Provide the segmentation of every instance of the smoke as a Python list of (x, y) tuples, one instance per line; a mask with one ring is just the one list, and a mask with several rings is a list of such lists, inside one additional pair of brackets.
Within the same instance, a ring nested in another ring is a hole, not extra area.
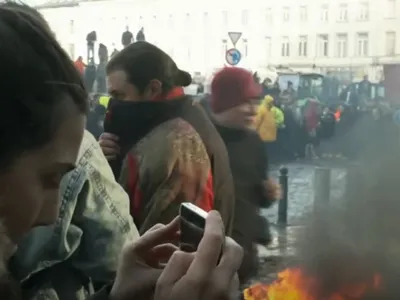
[(347, 112), (336, 126), (335, 135), (327, 140), (323, 140), (323, 147), (327, 150), (335, 150), (340, 152), (347, 157), (354, 159), (356, 159), (370, 155), (377, 151), (383, 139), (399, 130), (393, 124), (391, 118), (384, 117), (386, 120), (377, 121), (373, 119), (371, 113), (351, 112)]
[(332, 205), (324, 210), (310, 216), (309, 221), (303, 234), (298, 237), (298, 260), (296, 263), (301, 265), (304, 271), (314, 278), (318, 278), (320, 289), (314, 292), (319, 295), (318, 300), (323, 299), (346, 286), (362, 283), (372, 282), (375, 274), (380, 274), (382, 281), (381, 287), (377, 291), (372, 291), (360, 299), (376, 299), (383, 300), (400, 299), (400, 155), (399, 138), (390, 134), (377, 137), (377, 141), (371, 134), (370, 143), (380, 145), (374, 151), (374, 155), (369, 154), (365, 156), (355, 176), (354, 170), (349, 170), (358, 181), (352, 182), (340, 205)]

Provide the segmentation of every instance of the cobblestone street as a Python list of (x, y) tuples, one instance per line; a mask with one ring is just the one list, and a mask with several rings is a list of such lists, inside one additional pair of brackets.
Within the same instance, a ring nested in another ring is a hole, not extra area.
[[(278, 206), (277, 204), (270, 208), (262, 211), (262, 215), (268, 218), (271, 224), (271, 229), (273, 237), (273, 242), (267, 247), (259, 246), (259, 250), (260, 266), (259, 275), (248, 284), (259, 282), (269, 283), (276, 279), (276, 274), (287, 266), (290, 262), (290, 258), (295, 256), (295, 237), (302, 229), (307, 215), (312, 212), (314, 203), (314, 193), (313, 189), (314, 171), (317, 167), (326, 167), (331, 169), (331, 183), (330, 204), (334, 206), (340, 205), (340, 199), (344, 192), (346, 176), (346, 166), (323, 161), (319, 161), (317, 164), (305, 163), (290, 163), (285, 166), (289, 169), (288, 178), (289, 187), (288, 190), (288, 226), (284, 227), (280, 227), (275, 224), (278, 218)], [(279, 167), (274, 167), (269, 174), (278, 180), (279, 174)]]
[[(314, 170), (318, 167), (326, 167), (331, 168), (331, 196), (330, 200), (332, 204), (342, 196), (345, 183), (346, 171), (344, 167), (332, 167), (332, 164), (326, 163), (321, 161), (317, 164), (296, 163), (292, 163), (285, 165), (289, 169), (288, 178), (289, 185), (288, 192), (288, 225), (296, 225), (301, 224), (301, 218), (305, 216), (307, 213), (312, 211), (313, 205), (313, 188)], [(278, 206), (277, 204), (270, 208), (263, 210), (262, 214), (267, 217), (271, 223), (276, 223), (278, 216)], [(279, 172), (278, 168), (273, 168), (269, 174), (278, 180)]]

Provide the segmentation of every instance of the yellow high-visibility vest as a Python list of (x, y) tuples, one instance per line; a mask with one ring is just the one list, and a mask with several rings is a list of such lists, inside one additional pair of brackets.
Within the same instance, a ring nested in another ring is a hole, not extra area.
[(104, 106), (107, 110), (109, 102), (110, 98), (109, 96), (100, 96), (99, 99), (99, 104), (103, 106)]

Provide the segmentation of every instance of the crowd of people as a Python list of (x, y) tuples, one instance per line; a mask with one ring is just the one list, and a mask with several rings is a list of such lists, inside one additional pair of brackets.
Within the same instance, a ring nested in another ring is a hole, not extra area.
[[(266, 151), (270, 159), (274, 164), (306, 158), (318, 158), (316, 149), (321, 139), (326, 139), (330, 138), (334, 135), (336, 124), (340, 117), (338, 113), (340, 109), (333, 110), (329, 108), (324, 109), (320, 102), (315, 98), (299, 99), (291, 81), (288, 82), (287, 88), (281, 91), (276, 82), (273, 82), (268, 78), (261, 83), (261, 92), (258, 102), (257, 100), (256, 114), (252, 127), (258, 134), (265, 146)], [(206, 110), (210, 113), (210, 96), (208, 95), (200, 101)], [(255, 79), (256, 84), (260, 83), (258, 79)]]
[[(91, 31), (87, 36), (87, 53), (86, 64), (82, 56), (78, 56), (74, 63), (76, 67), (84, 79), (85, 88), (88, 93), (96, 92), (103, 94), (107, 93), (106, 78), (106, 66), (110, 58), (116, 56), (119, 52), (115, 47), (115, 46), (110, 56), (108, 48), (105, 44), (99, 42), (97, 56), (98, 60), (95, 59), (95, 45), (97, 41), (97, 31)], [(121, 37), (121, 42), (123, 49), (135, 41), (134, 37), (128, 26), (127, 26)], [(146, 41), (144, 27), (141, 27), (136, 36), (136, 41)]]
[[(299, 114), (293, 107), (294, 90), (290, 82), (284, 91), (280, 91), (272, 81), (258, 82), (250, 71), (240, 68), (222, 68), (212, 78), (210, 94), (199, 102), (183, 92), (192, 82), (190, 74), (180, 69), (168, 54), (144, 40), (132, 42), (109, 60), (101, 60), (103, 76), (108, 82), (108, 96), (99, 95), (97, 105), (91, 106), (83, 74), (89, 71), (82, 61), (74, 64), (56, 40), (50, 28), (39, 12), (26, 5), (8, 1), (0, 4), (0, 57), (2, 69), (3, 110), (8, 113), (0, 122), (0, 132), (5, 144), (0, 153), (0, 295), (5, 299), (100, 299), (121, 300), (136, 299), (175, 300), (191, 298), (208, 300), (233, 299), (240, 294), (239, 287), (258, 274), (257, 244), (267, 245), (271, 241), (268, 220), (259, 214), (260, 209), (271, 207), (280, 197), (280, 187), (268, 174), (269, 164), (279, 155), (300, 156), (307, 151), (312, 154), (319, 138), (333, 136), (337, 121), (347, 114), (329, 110), (321, 115), (317, 101), (308, 101)], [(191, 202), (208, 213), (201, 241), (195, 252), (186, 252), (179, 248), (180, 238), (179, 208), (182, 202)]]
[[(304, 158), (317, 159), (321, 157), (355, 158), (360, 151), (354, 148), (361, 148), (354, 145), (348, 148), (348, 139), (341, 138), (355, 133), (351, 130), (360, 119), (368, 119), (368, 123), (373, 123), (385, 115), (384, 98), (381, 84), (372, 84), (365, 75), (361, 82), (343, 84), (329, 72), (323, 77), (321, 85), (313, 88), (311, 83), (304, 79), (302, 85), (296, 86), (289, 80), (286, 87), (279, 82), (279, 75), (263, 78), (255, 71), (253, 78), (255, 82), (261, 84), (261, 98), (257, 110), (257, 117), (253, 126), (259, 134), (264, 143), (269, 155), (270, 160), (275, 164)], [(94, 106), (88, 123), (91, 132), (98, 138), (103, 131), (103, 122), (110, 98), (107, 94), (105, 83), (107, 75), (106, 68), (109, 59), (103, 60), (99, 51), (99, 60), (106, 62), (98, 65), (97, 75), (89, 66), (84, 67), (81, 56), (75, 63), (77, 68), (84, 76), (86, 83), (90, 77), (90, 83), (86, 85), (87, 90), (92, 91), (95, 81), (97, 93), (93, 93)], [(204, 80), (194, 77), (190, 86), (185, 88), (185, 92), (195, 96), (210, 115), (210, 90), (205, 93)], [(133, 41), (133, 35), (127, 29), (122, 36), (130, 36), (125, 38), (124, 47), (129, 46)], [(293, 77), (296, 73), (288, 74)]]
[(278, 83), (278, 78), (274, 81), (269, 78), (261, 79), (255, 74), (255, 80), (263, 85), (263, 100), (259, 105), (256, 129), (265, 143), (270, 157), (274, 162), (279, 162), (305, 158), (317, 159), (322, 156), (331, 157), (349, 158), (354, 159), (358, 157), (366, 143), (360, 141), (359, 136), (365, 135), (372, 127), (387, 127), (385, 123), (390, 123), (394, 125), (391, 119), (393, 112), (385, 101), (381, 91), (373, 90), (372, 85), (366, 75), (361, 82), (348, 84), (339, 89), (339, 81), (329, 73), (323, 79), (318, 91), (311, 91), (309, 86), (304, 84), (296, 89), (290, 79), (285, 88), (281, 89)]
[[(257, 243), (268, 244), (271, 238), (267, 220), (259, 215), (259, 209), (271, 206), (280, 196), (280, 188), (268, 175), (268, 158), (264, 144), (254, 127), (262, 89), (247, 70), (236, 68), (224, 68), (213, 79), (209, 113), (183, 92), (183, 87), (191, 84), (191, 76), (179, 68), (167, 54), (152, 44), (142, 41), (131, 43), (112, 58), (104, 67), (109, 84), (108, 91), (112, 98), (108, 101), (102, 132), (97, 140), (85, 127), (90, 106), (82, 75), (56, 40), (50, 28), (39, 12), (26, 5), (8, 1), (0, 4), (0, 58), (2, 67), (3, 107), (7, 114), (0, 123), (1, 136), (5, 144), (0, 153), (0, 217), (2, 230), (0, 234), (0, 294), (3, 299), (108, 299), (114, 300), (137, 299), (173, 300), (184, 299), (233, 299), (240, 294), (239, 287), (257, 273)], [(180, 231), (179, 208), (181, 202), (191, 202), (208, 212), (201, 240), (195, 252), (186, 252), (179, 249)]]

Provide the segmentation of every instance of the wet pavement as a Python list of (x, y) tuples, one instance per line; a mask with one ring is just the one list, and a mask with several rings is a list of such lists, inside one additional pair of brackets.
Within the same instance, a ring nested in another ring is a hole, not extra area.
[[(334, 201), (339, 201), (343, 195), (346, 176), (346, 167), (349, 165), (345, 163), (337, 163), (330, 161), (317, 161), (312, 163), (299, 162), (283, 165), (289, 169), (288, 178), (289, 187), (288, 192), (288, 225), (295, 225), (302, 224), (302, 217), (304, 217), (313, 210), (314, 200), (313, 182), (314, 176), (314, 170), (319, 167), (331, 168), (331, 191), (330, 202), (335, 205)], [(278, 216), (278, 205), (276, 204), (270, 208), (262, 210), (262, 215), (266, 216), (270, 222), (274, 223), (277, 222)], [(272, 176), (278, 180), (279, 174), (279, 167), (275, 166), (270, 172), (270, 176)]]
[[(313, 163), (307, 162), (298, 162), (285, 165), (289, 170), (288, 177), (289, 188), (288, 191), (288, 222), (287, 226), (281, 226), (276, 224), (278, 217), (278, 204), (268, 209), (263, 209), (262, 214), (270, 220), (273, 239), (270, 245), (266, 247), (259, 245), (258, 250), (259, 250), (260, 268), (258, 276), (248, 284), (259, 282), (269, 283), (276, 279), (277, 273), (285, 268), (290, 264), (291, 258), (296, 257), (296, 236), (303, 230), (308, 215), (314, 211), (314, 193), (313, 189), (314, 171), (318, 166), (331, 169), (330, 204), (334, 206), (341, 206), (341, 199), (344, 192), (346, 180), (346, 169), (350, 164), (343, 162), (338, 163), (331, 161), (318, 161)], [(269, 174), (278, 180), (279, 174), (279, 167), (273, 167)]]

